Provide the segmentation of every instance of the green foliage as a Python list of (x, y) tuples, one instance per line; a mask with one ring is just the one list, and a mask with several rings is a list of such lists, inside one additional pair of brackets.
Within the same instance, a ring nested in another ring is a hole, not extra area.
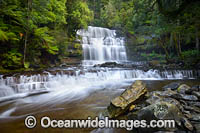
[(85, 2), (78, 0), (68, 0), (66, 4), (67, 12), (66, 21), (67, 19), (67, 26), (68, 34), (71, 35), (75, 36), (78, 29), (87, 28), (88, 23), (93, 19), (93, 14), (89, 9), (86, 2)]
[[(149, 50), (155, 49), (155, 53), (165, 53), (167, 61), (171, 55), (176, 55), (172, 58), (176, 59), (178, 55), (180, 60), (183, 60), (185, 55), (184, 51), (188, 51), (188, 49), (193, 49), (196, 44), (196, 48), (200, 47), (198, 42), (200, 37), (200, 1), (176, 0), (110, 0), (106, 2), (102, 1), (88, 0), (89, 6), (94, 12), (95, 16), (95, 20), (94, 24), (101, 26), (118, 29), (127, 35), (128, 39), (128, 47), (134, 52), (146, 52), (150, 59), (159, 55), (150, 54), (148, 53), (153, 53)], [(144, 36), (150, 39), (143, 38)], [(143, 46), (137, 46), (141, 44)], [(192, 55), (194, 53), (188, 53)], [(135, 49), (134, 46), (129, 45), (135, 45)], [(140, 49), (141, 51), (136, 50)]]
[(143, 36), (141, 36), (137, 37), (137, 41), (136, 39), (137, 43), (138, 44), (144, 44), (146, 40)]
[(30, 63), (29, 62), (25, 62), (24, 67), (24, 68), (28, 69), (30, 65)]
[(8, 41), (8, 37), (4, 31), (0, 30), (0, 40), (3, 41)]
[(194, 58), (198, 58), (200, 56), (200, 52), (197, 50), (190, 50), (182, 52), (182, 54), (184, 58), (184, 59), (191, 58), (191, 57)]
[[(8, 1), (1, 1), (0, 4), (0, 43), (0, 52), (2, 53), (0, 56), (0, 64), (3, 64), (4, 67), (14, 68), (18, 67), (23, 66), (27, 68), (32, 65), (44, 63), (46, 64), (50, 63), (54, 63), (63, 57), (69, 56), (69, 43), (74, 41), (76, 36), (76, 30), (83, 28), (87, 28), (88, 23), (93, 19), (93, 13), (89, 9), (86, 2), (83, 0), (50, 0), (46, 1), (42, 0), (29, 0), (25, 1), (21, 0), (10, 0)], [(78, 57), (80, 54), (82, 49), (78, 48)]]
[(149, 61), (154, 60), (164, 60), (165, 58), (165, 56), (161, 54), (158, 54), (153, 51), (153, 52), (148, 54), (144, 53), (141, 54), (141, 55), (144, 59), (145, 60)]
[(12, 51), (7, 52), (9, 53), (3, 54), (3, 59), (4, 59), (2, 63), (3, 65), (3, 67), (8, 68), (17, 68), (21, 67), (22, 55), (22, 54), (17, 52), (17, 51), (14, 50)]

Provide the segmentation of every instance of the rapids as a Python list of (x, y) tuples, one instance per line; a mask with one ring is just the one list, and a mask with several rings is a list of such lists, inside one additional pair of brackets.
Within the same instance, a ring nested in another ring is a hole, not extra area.
[[(111, 99), (125, 90), (125, 88), (132, 84), (133, 81), (138, 80), (143, 80), (148, 83), (150, 89), (158, 89), (162, 83), (162, 85), (174, 81), (187, 81), (192, 85), (200, 83), (198, 79), (200, 76), (200, 70), (155, 70), (151, 69), (146, 71), (140, 69), (124, 68), (109, 68), (93, 67), (93, 65), (106, 62), (111, 62), (124, 63), (129, 61), (127, 56), (124, 37), (116, 37), (116, 30), (110, 30), (106, 28), (88, 26), (88, 30), (79, 30), (76, 34), (82, 37), (83, 59), (81, 67), (56, 68), (43, 71), (43, 72), (23, 74), (4, 75), (0, 75), (0, 130), (4, 131), (21, 130), (25, 132), (27, 131), (23, 124), (25, 116), (30, 115), (35, 115), (38, 119), (42, 116), (46, 115), (50, 115), (55, 118), (76, 119), (80, 118), (85, 119), (89, 116), (99, 116), (109, 103)], [(110, 132), (114, 129), (108, 130), (97, 130), (97, 132)], [(131, 62), (136, 65), (144, 65), (142, 62)], [(71, 132), (76, 132), (77, 130), (70, 129)], [(35, 131), (43, 131), (40, 128)], [(50, 128), (48, 131), (53, 132)], [(90, 132), (91, 130), (86, 131)]]

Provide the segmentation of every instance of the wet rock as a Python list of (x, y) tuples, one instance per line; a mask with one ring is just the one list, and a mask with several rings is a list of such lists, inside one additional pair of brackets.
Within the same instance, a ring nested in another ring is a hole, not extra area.
[(196, 128), (196, 133), (200, 133), (200, 123), (196, 123), (198, 124), (194, 124), (195, 130)]
[(150, 94), (150, 96), (146, 101), (147, 103), (152, 104), (156, 103), (157, 102), (164, 101), (169, 102), (175, 104), (181, 104), (175, 99), (169, 97), (176, 94), (178, 94), (174, 91), (169, 90), (167, 91), (155, 91)]
[(191, 105), (195, 106), (199, 108), (200, 108), (200, 102), (195, 102), (191, 101), (191, 103), (189, 100), (188, 104)]
[(192, 94), (193, 91), (195, 91), (199, 92), (200, 90), (200, 85), (195, 85), (197, 86), (194, 86), (188, 90), (185, 91), (186, 94)]
[(151, 98), (149, 98), (145, 101), (150, 104), (153, 104), (157, 102), (160, 102), (163, 98), (159, 96), (156, 92), (153, 92), (150, 97)]
[(183, 123), (185, 127), (191, 131), (195, 130), (194, 129), (193, 125), (191, 123), (187, 118), (183, 117), (182, 119), (181, 117), (181, 122)]
[(123, 64), (119, 64), (115, 62), (106, 62), (106, 63), (94, 65), (94, 67), (123, 67)]
[(177, 90), (179, 93), (185, 94), (185, 92), (189, 90), (191, 87), (185, 84), (183, 84), (179, 86)]
[(184, 109), (187, 110), (188, 110), (192, 112), (200, 113), (200, 108), (193, 106), (191, 106), (183, 105)]
[(197, 86), (193, 86), (191, 89), (194, 91), (200, 91), (200, 85), (195, 85)]
[(130, 88), (126, 89), (121, 95), (113, 99), (107, 109), (108, 109), (109, 115), (111, 118), (116, 117), (122, 114), (128, 110), (133, 103), (137, 102), (135, 101), (145, 96), (146, 92), (147, 92), (146, 85), (141, 81), (136, 81), (136, 82), (132, 84)]
[(197, 96), (199, 100), (200, 98), (200, 92), (194, 91), (191, 93), (196, 96), (196, 98)]
[(175, 91), (173, 91), (169, 89), (165, 91), (156, 91), (152, 92), (156, 95), (157, 95), (165, 97), (170, 97), (177, 94), (177, 92)]
[(147, 120), (148, 123), (149, 121), (154, 119), (157, 120), (161, 119), (166, 120), (175, 120), (175, 121), (179, 126), (187, 128), (187, 129), (192, 131), (193, 129), (193, 127), (189, 120), (186, 118), (184, 116), (181, 112), (176, 105), (166, 102), (157, 102), (157, 103), (150, 105), (144, 108), (138, 112), (138, 119), (141, 120)]
[(176, 94), (172, 96), (172, 98), (180, 100), (194, 101), (196, 101), (199, 99), (197, 97), (193, 95), (180, 94)]
[(179, 82), (173, 82), (163, 87), (164, 90), (171, 89), (171, 90), (175, 90), (179, 87), (181, 83)]
[[(192, 114), (190, 119), (189, 120), (193, 121), (200, 122), (200, 114)], [(199, 124), (200, 124), (200, 123), (199, 122)]]

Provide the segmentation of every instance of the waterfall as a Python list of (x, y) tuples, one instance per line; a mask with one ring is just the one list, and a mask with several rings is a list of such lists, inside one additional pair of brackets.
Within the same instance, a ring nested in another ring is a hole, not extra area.
[(125, 44), (124, 39), (123, 37), (116, 37), (116, 31), (114, 30), (110, 30), (106, 28), (94, 27), (90, 26), (89, 25), (88, 30), (80, 30), (76, 33), (82, 37), (82, 42), (81, 40), (83, 51), (83, 57), (84, 55), (83, 65), (92, 65), (107, 62), (119, 62), (126, 61), (127, 59), (126, 50), (124, 44)]
[(96, 88), (100, 87), (105, 88), (101, 86), (108, 84), (118, 84), (125, 81), (142, 80), (162, 80), (169, 79), (167, 80), (178, 79), (192, 79), (200, 77), (200, 71), (190, 70), (171, 70), (167, 71), (167, 70), (162, 71), (156, 70), (150, 70), (146, 72), (142, 70), (123, 70), (107, 69), (109, 68), (103, 69), (104, 68), (99, 69), (95, 68), (95, 69), (74, 70), (74, 74), (67, 72), (70, 70), (63, 70), (56, 73), (53, 71), (48, 72), (44, 72), (40, 74), (30, 75), (24, 75), (8, 77), (0, 78), (0, 97), (8, 96), (10, 95), (24, 93), (30, 93), (39, 91), (39, 92), (48, 90), (49, 91), (55, 91), (64, 90), (68, 93), (84, 93), (86, 88)]
[[(128, 82), (132, 83), (135, 80), (162, 80), (169, 79), (167, 80), (182, 79), (195, 79), (200, 77), (200, 70), (150, 70), (146, 71), (137, 69), (127, 68), (112, 68), (90, 67), (84, 67), (99, 63), (110, 62), (112, 61), (122, 63), (127, 62), (127, 58), (125, 46), (123, 37), (116, 37), (116, 30), (110, 30), (106, 28), (94, 27), (89, 26), (87, 30), (80, 30), (76, 33), (82, 37), (82, 43), (84, 59), (83, 62), (83, 67), (74, 67), (50, 70), (42, 72), (30, 72), (27, 74), (16, 74), (12, 76), (0, 75), (0, 102), (6, 100), (6, 98), (13, 99), (23, 97), (30, 96), (43, 93), (52, 92), (56, 94), (60, 97), (63, 95), (67, 95), (67, 98), (77, 98), (83, 97), (89, 94), (89, 92), (94, 91), (97, 89), (109, 89), (115, 87), (119, 88)], [(137, 62), (136, 65), (145, 65), (144, 62)], [(51, 93), (53, 97), (56, 95)]]

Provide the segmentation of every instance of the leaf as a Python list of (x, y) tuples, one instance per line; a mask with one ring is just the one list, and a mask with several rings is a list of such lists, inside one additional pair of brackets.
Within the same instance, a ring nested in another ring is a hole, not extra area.
[(5, 32), (0, 29), (0, 40), (3, 41), (8, 41), (8, 37)]
[(25, 62), (24, 64), (24, 68), (28, 69), (30, 65), (30, 63), (29, 62)]

